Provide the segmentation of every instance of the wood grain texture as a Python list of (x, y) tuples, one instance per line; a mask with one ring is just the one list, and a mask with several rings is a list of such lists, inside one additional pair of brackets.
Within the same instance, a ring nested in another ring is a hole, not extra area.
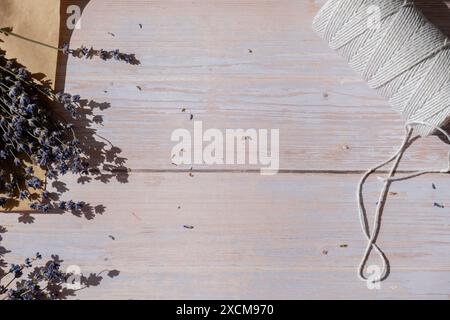
[[(120, 270), (120, 275), (112, 280), (106, 276), (98, 287), (87, 289), (79, 293), (78, 298), (204, 298), (259, 298), (263, 299), (284, 298), (448, 298), (450, 275), (449, 231), (450, 217), (448, 208), (441, 209), (433, 206), (434, 201), (450, 208), (450, 182), (447, 177), (429, 176), (394, 185), (385, 213), (380, 241), (391, 261), (392, 274), (379, 291), (371, 291), (356, 277), (356, 268), (365, 246), (357, 217), (354, 194), (359, 175), (280, 174), (274, 177), (263, 177), (257, 174), (201, 173), (194, 176), (176, 173), (136, 173), (131, 175), (129, 184), (124, 185), (93, 183), (83, 187), (70, 180), (65, 181), (72, 186), (71, 197), (82, 197), (94, 205), (101, 204), (106, 207), (103, 215), (98, 215), (91, 221), (68, 215), (36, 215), (34, 225), (18, 225), (16, 215), (7, 215), (3, 220), (8, 231), (2, 244), (11, 251), (9, 258), (20, 259), (25, 255), (32, 255), (37, 248), (46, 256), (57, 252), (65, 261), (64, 265), (79, 265), (85, 273), (106, 270)], [(366, 186), (368, 205), (372, 210), (381, 184), (375, 179)], [(184, 225), (194, 226), (192, 230), (184, 228)], [(434, 182), (437, 188), (433, 190), (430, 181)]]
[[(118, 63), (112, 66), (101, 61), (70, 60), (67, 70), (67, 90), (82, 94), (85, 98), (110, 102), (112, 107), (104, 112), (104, 127), (100, 127), (100, 132), (107, 136), (128, 155), (130, 169), (172, 169), (170, 135), (176, 128), (193, 128), (188, 115), (193, 112), (195, 120), (202, 120), (205, 128), (279, 128), (281, 133), (280, 150), (281, 170), (319, 170), (332, 168), (340, 170), (364, 170), (382, 161), (397, 149), (403, 134), (403, 124), (400, 116), (393, 112), (385, 101), (368, 88), (349, 68), (346, 63), (311, 31), (311, 21), (323, 1), (195, 1), (167, 1), (133, 1), (131, 6), (127, 1), (91, 1), (84, 12), (82, 29), (74, 32), (72, 46), (92, 44), (109, 49), (118, 48), (137, 55), (142, 64), (138, 66), (129, 66)], [(416, 169), (444, 165), (448, 147), (435, 137), (420, 142), (408, 151), (402, 169)], [(188, 114), (182, 113), (181, 109), (186, 107)], [(127, 128), (127, 134), (123, 134), (123, 127)]]
[[(128, 160), (126, 166), (132, 169), (128, 182), (78, 184), (75, 178), (66, 178), (70, 198), (85, 200), (102, 211), (88, 219), (69, 215), (37, 215), (33, 225), (18, 225), (16, 214), (2, 217), (7, 229), (2, 245), (12, 251), (8, 255), (13, 261), (39, 250), (46, 255), (57, 253), (66, 260), (64, 265), (77, 264), (85, 272), (118, 269), (121, 275), (111, 280), (106, 275), (99, 286), (79, 292), (78, 298), (140, 299), (145, 298), (235, 299), (360, 298), (378, 299), (389, 298), (448, 299), (450, 275), (449, 232), (450, 181), (448, 176), (426, 176), (393, 185), (385, 214), (380, 242), (391, 260), (392, 274), (379, 291), (370, 291), (355, 275), (365, 244), (358, 222), (355, 193), (360, 171), (386, 159), (402, 141), (402, 120), (355, 75), (311, 30), (311, 19), (324, 1), (302, 0), (221, 0), (213, 1), (151, 0), (93, 0), (85, 7), (81, 30), (74, 31), (71, 46), (89, 45), (135, 53), (142, 63), (138, 66), (71, 59), (67, 67), (66, 90), (100, 102), (110, 103), (111, 107), (97, 113), (103, 117), (103, 124), (95, 126), (101, 135), (111, 140)], [(192, 128), (191, 114), (209, 128), (280, 128), (281, 175), (262, 177), (255, 171), (239, 172), (255, 168), (248, 166), (194, 166), (194, 177), (171, 164), (171, 132), (177, 128)], [(437, 138), (430, 138), (419, 142), (409, 150), (401, 167), (405, 170), (433, 167), (444, 168), (448, 146)], [(372, 181), (366, 189), (369, 206), (377, 200), (380, 184)], [(429, 14), (440, 16), (444, 27), (449, 16), (426, 3)], [(433, 202), (444, 203), (445, 209), (434, 207)]]

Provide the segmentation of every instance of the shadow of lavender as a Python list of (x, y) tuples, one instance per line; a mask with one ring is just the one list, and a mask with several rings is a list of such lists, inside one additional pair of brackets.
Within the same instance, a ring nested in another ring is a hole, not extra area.
[(120, 275), (120, 270), (104, 270), (100, 272), (86, 275), (62, 271), (62, 265), (64, 261), (57, 255), (52, 255), (50, 259), (44, 263), (36, 267), (36, 262), (42, 259), (41, 255), (37, 253), (34, 259), (27, 258), (24, 264), (20, 265), (11, 264), (8, 269), (7, 265), (0, 267), (0, 299), (5, 300), (66, 300), (72, 297), (76, 297), (77, 293), (90, 288), (95, 287), (100, 285), (104, 278), (104, 274), (112, 279)]
[[(140, 65), (140, 61), (136, 58), (135, 54), (129, 53), (120, 53), (113, 51), (105, 51), (101, 49), (87, 48), (78, 48), (73, 50), (69, 50), (71, 54), (66, 54), (63, 52), (59, 52), (58, 57), (55, 90), (58, 91), (64, 91), (65, 87), (65, 84), (68, 60), (70, 56), (77, 58), (91, 59), (95, 56), (101, 56), (103, 60), (111, 60), (117, 58), (118, 55), (121, 60), (133, 65)], [(60, 19), (59, 42), (59, 47), (62, 48), (68, 44), (69, 44), (74, 31), (74, 29), (69, 29), (67, 26), (68, 12), (70, 12), (69, 7), (77, 6), (82, 14), (90, 0), (61, 0), (60, 7)]]
[(3, 267), (4, 269), (7, 265), (7, 264), (4, 259), (4, 257), (7, 253), (11, 252), (2, 246), (2, 242), (3, 238), (2, 234), (4, 234), (8, 231), (4, 227), (0, 225), (0, 279), (4, 274), (4, 272)]
[[(54, 122), (61, 121), (72, 125), (72, 129), (78, 141), (78, 148), (83, 156), (83, 160), (87, 167), (85, 173), (80, 173), (77, 180), (77, 184), (85, 184), (96, 181), (106, 184), (114, 180), (121, 184), (128, 183), (128, 169), (126, 165), (127, 158), (121, 156), (122, 150), (106, 138), (99, 135), (96, 128), (103, 123), (103, 116), (97, 113), (110, 108), (110, 103), (85, 100), (80, 100), (77, 104), (76, 113), (68, 112), (62, 105), (43, 96), (49, 109), (48, 114)], [(61, 201), (66, 193), (70, 192), (69, 186), (61, 180), (60, 173), (47, 171), (47, 176), (50, 172), (53, 178), (47, 182), (55, 190), (48, 195), (47, 203), (51, 204), (51, 208), (48, 213), (59, 214), (69, 211), (79, 217), (84, 217), (89, 220), (94, 218), (96, 214), (103, 214), (106, 207), (102, 204), (93, 205), (77, 198), (77, 203), (84, 203), (81, 207), (75, 205), (74, 201)], [(57, 93), (52, 88), (49, 82), (41, 82), (45, 75), (33, 73), (32, 77), (40, 91)], [(12, 164), (3, 163), (2, 168), (3, 172), (2, 176), (13, 176), (17, 174), (17, 167)], [(19, 222), (30, 224), (34, 222), (32, 212), (23, 212), (19, 218)], [(10, 201), (5, 208), (10, 209), (17, 205), (17, 194), (14, 203)], [(14, 62), (19, 67), (25, 67), (16, 61)], [(0, 50), (0, 56), (6, 52)], [(61, 206), (62, 202), (66, 205)], [(2, 188), (0, 184), (0, 193)]]
[[(41, 299), (64, 300), (75, 296), (79, 291), (100, 285), (105, 275), (112, 279), (120, 275), (120, 270), (107, 270), (87, 275), (82, 275), (78, 278), (60, 270), (63, 261), (59, 256), (55, 255), (41, 266), (30, 267), (22, 265), (23, 270), (28, 269), (28, 273), (20, 271), (16, 278), (17, 267), (6, 262), (5, 258), (11, 251), (2, 246), (3, 236), (8, 230), (0, 225), (0, 294), (6, 294), (6, 289), (13, 289), (9, 292), (10, 298), (14, 300)], [(83, 184), (98, 181), (106, 184), (114, 180), (120, 183), (128, 183), (128, 170), (126, 166), (126, 158), (120, 156), (122, 150), (105, 138), (98, 135), (96, 126), (103, 124), (103, 117), (96, 112), (103, 111), (112, 106), (107, 102), (101, 102), (81, 100), (74, 120), (56, 104), (52, 103), (51, 108), (52, 113), (74, 125), (74, 130), (80, 142), (79, 146), (89, 163), (89, 174), (80, 176), (77, 182)], [(45, 79), (46, 75), (41, 73), (33, 74), (32, 78), (41, 84), (42, 88), (49, 90), (54, 85), (56, 92), (64, 92), (67, 62), (69, 55), (60, 52), (58, 56), (58, 65), (55, 85)], [(73, 31), (66, 28), (66, 22), (67, 6), (72, 5), (78, 5), (82, 12), (90, 0), (61, 0), (60, 47), (69, 42)], [(107, 208), (103, 204), (92, 205), (86, 202), (82, 209), (73, 209), (69, 206), (71, 213), (79, 217), (84, 217), (89, 220), (94, 218), (98, 214), (103, 214)], [(57, 191), (49, 195), (50, 201), (58, 201), (71, 190), (68, 185), (56, 178), (50, 185)], [(20, 213), (19, 222), (28, 224), (35, 222), (34, 213)], [(125, 55), (128, 63), (136, 65), (140, 63), (133, 54)], [(66, 284), (72, 284), (79, 281), (80, 289), (69, 289)], [(49, 214), (61, 214), (67, 211), (66, 208), (52, 210)], [(107, 53), (97, 52), (107, 59), (115, 58), (113, 53)], [(52, 270), (55, 277), (41, 277)], [(8, 279), (5, 285), (6, 277), (13, 275), (13, 279)], [(36, 278), (40, 283), (36, 290)], [(79, 55), (80, 51), (75, 51), (71, 53)], [(2, 285), (9, 288), (1, 288)]]
[[(84, 185), (96, 181), (107, 184), (113, 181), (123, 184), (128, 183), (129, 174), (129, 170), (126, 166), (127, 158), (121, 156), (122, 150), (107, 139), (99, 135), (95, 127), (103, 123), (103, 117), (96, 114), (96, 110), (103, 111), (111, 107), (109, 103), (104, 102), (100, 103), (94, 101), (80, 100), (80, 107), (75, 119), (70, 119), (70, 115), (64, 114), (60, 115), (64, 120), (73, 123), (75, 133), (80, 142), (79, 146), (85, 156), (86, 154), (86, 160), (89, 165), (89, 174), (79, 176), (76, 183)], [(104, 214), (106, 207), (102, 204), (98, 204), (94, 206), (86, 202), (81, 210), (69, 210), (75, 215), (79, 217), (83, 216), (89, 220), (93, 219), (96, 214)], [(51, 182), (51, 186), (56, 192), (51, 193), (49, 197), (52, 201), (56, 202), (60, 201), (64, 194), (70, 191), (69, 187), (66, 183), (59, 180), (55, 180)], [(54, 209), (50, 213), (64, 213), (66, 210)]]

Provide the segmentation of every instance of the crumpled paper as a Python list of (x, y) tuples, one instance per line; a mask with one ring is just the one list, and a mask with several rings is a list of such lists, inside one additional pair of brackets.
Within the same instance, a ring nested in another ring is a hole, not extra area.
[[(12, 28), (12, 32), (22, 36), (58, 47), (60, 27), (60, 0), (1, 0), (0, 7), (0, 28)], [(18, 62), (24, 66), (41, 81), (49, 81), (54, 88), (57, 66), (58, 52), (54, 50), (13, 37), (0, 34), (0, 48), (5, 51), (8, 58), (16, 58)], [(30, 211), (28, 201), (13, 203), (7, 209), (8, 211), (19, 212), (23, 212)], [(35, 174), (41, 179), (45, 176), (43, 171), (39, 169), (35, 169)]]

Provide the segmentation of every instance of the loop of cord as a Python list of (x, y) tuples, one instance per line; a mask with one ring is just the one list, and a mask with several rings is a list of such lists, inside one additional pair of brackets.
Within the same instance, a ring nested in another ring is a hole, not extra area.
[[(389, 262), (386, 256), (376, 243), (381, 226), (381, 218), (390, 184), (391, 183), (389, 179), (393, 177), (403, 154), (410, 140), (412, 133), (412, 128), (406, 128), (406, 133), (403, 142), (398, 150), (391, 158), (366, 172), (363, 176), (358, 185), (357, 194), (360, 222), (363, 231), (368, 242), (363, 258), (358, 269), (358, 274), (361, 279), (367, 281), (368, 277), (364, 273), (365, 266), (373, 249), (379, 254), (382, 261), (382, 271), (377, 281), (382, 281), (389, 275)], [(381, 168), (394, 161), (394, 164), (389, 173), (388, 177), (385, 181), (377, 203), (377, 206), (371, 233), (363, 198), (363, 187), (369, 176)]]
[[(367, 171), (363, 176), (358, 185), (357, 194), (359, 214), (361, 226), (368, 243), (362, 259), (358, 269), (358, 275), (363, 281), (368, 281), (369, 277), (365, 275), (364, 270), (373, 249), (378, 253), (382, 262), (382, 266), (381, 273), (377, 279), (370, 279), (374, 282), (380, 282), (385, 280), (389, 274), (389, 262), (385, 254), (376, 243), (381, 227), (381, 220), (384, 207), (387, 199), (389, 187), (392, 182), (407, 180), (421, 175), (435, 173), (450, 173), (450, 150), (448, 154), (448, 165), (446, 169), (438, 170), (431, 169), (417, 172), (410, 175), (395, 178), (394, 176), (401, 159), (408, 148), (415, 139), (411, 139), (415, 127), (419, 125), (431, 127), (442, 134), (450, 144), (450, 135), (443, 129), (426, 122), (410, 122), (405, 125), (405, 136), (403, 142), (393, 156), (386, 161)], [(367, 214), (364, 203), (363, 194), (363, 187), (366, 181), (373, 173), (392, 162), (394, 163), (387, 177), (380, 179), (383, 183), (383, 186), (379, 196), (376, 209), (372, 228), (370, 228)]]
[[(417, 138), (412, 139), (413, 131), (422, 137), (441, 132), (450, 143), (450, 135), (442, 129), (450, 115), (450, 40), (425, 18), (410, 0), (329, 0), (320, 11), (314, 20), (313, 27), (331, 46), (347, 59), (349, 65), (367, 81), (369, 86), (388, 99), (394, 110), (401, 114), (405, 122), (405, 137), (397, 152), (386, 161), (366, 172), (358, 183), (357, 196), (361, 226), (368, 243), (358, 270), (359, 277), (366, 281), (370, 278), (365, 274), (365, 267), (373, 250), (380, 256), (382, 263), (382, 273), (375, 282), (385, 280), (389, 274), (389, 260), (377, 244), (383, 211), (391, 183), (408, 179), (430, 173), (450, 173), (450, 151), (448, 159), (448, 168), (441, 170), (426, 170), (399, 177), (394, 177), (397, 168), (406, 150)], [(367, 179), (375, 172), (389, 163), (394, 163), (386, 178), (381, 179), (383, 183), (376, 209), (372, 226), (369, 225), (363, 197), (363, 187)]]

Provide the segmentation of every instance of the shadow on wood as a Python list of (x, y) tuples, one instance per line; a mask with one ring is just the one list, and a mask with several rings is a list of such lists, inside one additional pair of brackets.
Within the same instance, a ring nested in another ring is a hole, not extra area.
[[(425, 15), (427, 19), (440, 29), (447, 37), (450, 37), (450, 9), (446, 3), (450, 3), (449, 1), (435, 0), (417, 0), (413, 3), (421, 10), (421, 12)], [(444, 142), (450, 145), (450, 141), (441, 133), (435, 134)], [(443, 126), (444, 131), (450, 134), (450, 125), (449, 123), (450, 119), (448, 119), (447, 124)]]
[(416, 0), (414, 3), (422, 12), (427, 18), (430, 21), (435, 25), (446, 35), (450, 37), (450, 10), (446, 3), (441, 0)]
[[(71, 13), (67, 13), (69, 7), (74, 5), (79, 7), (82, 15), (84, 10), (90, 1), (91, 0), (62, 0), (60, 7), (60, 22), (59, 43), (59, 47), (62, 47), (65, 43), (69, 44), (74, 30), (67, 27), (67, 21), (70, 17)], [(55, 85), (55, 92), (63, 92), (65, 87), (65, 81), (66, 73), (67, 69), (68, 55), (59, 52), (57, 65)]]

